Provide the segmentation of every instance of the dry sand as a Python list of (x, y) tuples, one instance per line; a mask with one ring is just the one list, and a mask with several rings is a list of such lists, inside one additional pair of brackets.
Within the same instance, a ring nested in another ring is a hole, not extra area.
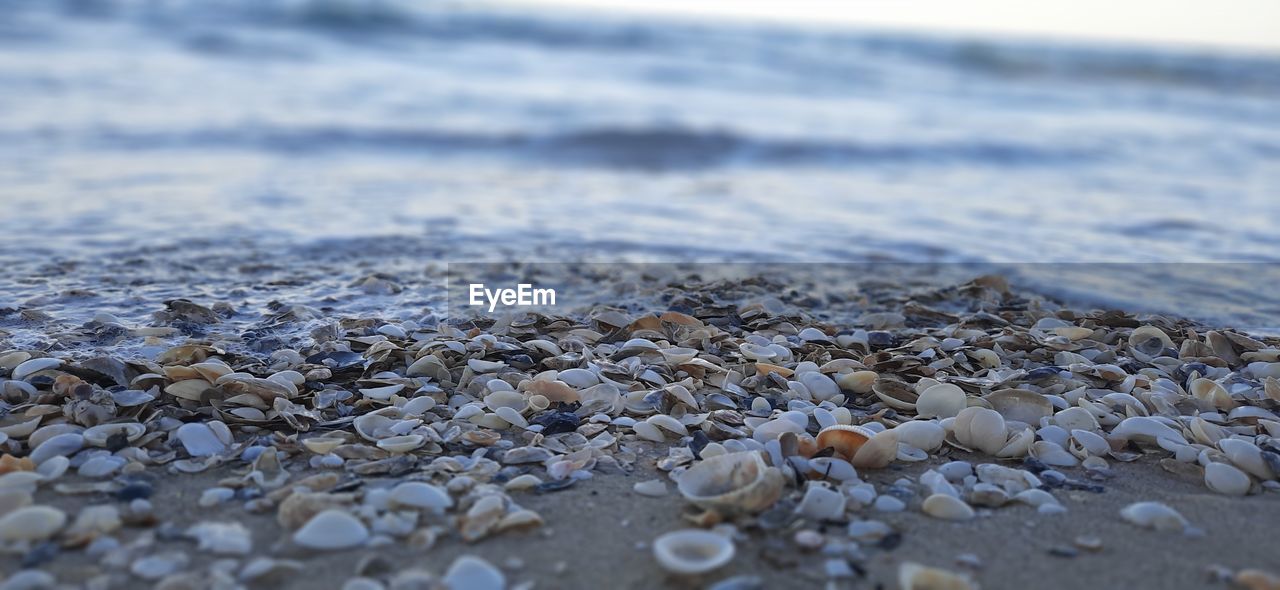
[[(901, 544), (894, 549), (866, 546), (865, 576), (842, 581), (841, 588), (897, 588), (896, 569), (903, 560), (961, 570), (956, 557), (970, 553), (981, 560), (981, 568), (972, 573), (982, 588), (1036, 588), (1059, 589), (1228, 587), (1210, 575), (1210, 565), (1280, 571), (1280, 546), (1275, 543), (1275, 527), (1280, 525), (1280, 495), (1271, 492), (1240, 499), (1210, 493), (1202, 483), (1164, 471), (1151, 459), (1131, 464), (1117, 463), (1104, 493), (1057, 490), (1053, 494), (1069, 509), (1064, 515), (1043, 515), (1026, 506), (1010, 505), (961, 524), (925, 517), (914, 504), (904, 513), (859, 512), (862, 517), (882, 520), (902, 533)], [(790, 532), (744, 531), (732, 563), (703, 577), (675, 577), (662, 573), (647, 544), (659, 534), (688, 525), (680, 517), (685, 504), (673, 488), (666, 498), (649, 498), (632, 492), (633, 483), (658, 476), (651, 457), (630, 475), (601, 475), (563, 491), (544, 494), (514, 493), (515, 501), (544, 515), (546, 526), (527, 532), (508, 532), (469, 545), (452, 536), (442, 537), (431, 550), (419, 551), (400, 545), (321, 553), (300, 550), (286, 542), (273, 514), (247, 514), (238, 500), (207, 510), (196, 506), (201, 491), (234, 472), (229, 467), (198, 475), (163, 475), (152, 499), (161, 520), (180, 530), (201, 520), (236, 520), (253, 529), (254, 554), (303, 559), (306, 571), (277, 587), (303, 589), (339, 588), (367, 556), (382, 556), (387, 566), (383, 579), (402, 569), (421, 568), (440, 575), (458, 555), (475, 554), (501, 565), (512, 557), (523, 560), (523, 568), (504, 568), (511, 583), (534, 582), (536, 588), (702, 588), (718, 580), (744, 574), (760, 576), (766, 588), (815, 588), (827, 585), (821, 554), (797, 550)], [(1158, 499), (1176, 508), (1205, 534), (1199, 537), (1143, 530), (1119, 519), (1118, 512), (1126, 503)], [(102, 572), (78, 551), (63, 553), (41, 568), (57, 575), (60, 581), (80, 581)], [(946, 461), (934, 455), (927, 463), (861, 473), (878, 488)], [(84, 505), (115, 501), (107, 496), (65, 496), (43, 489), (35, 500), (74, 512)], [(1080, 535), (1098, 536), (1105, 546), (1097, 553), (1082, 551), (1075, 557), (1052, 556), (1049, 548), (1070, 545)], [(179, 548), (195, 557), (190, 568), (201, 568), (210, 562), (185, 539), (160, 540), (156, 546)], [(118, 571), (115, 588), (139, 587), (140, 580)], [(18, 559), (6, 555), (0, 565), (8, 573), (18, 569)], [(823, 531), (843, 538), (846, 526), (831, 523)], [(120, 537), (125, 543), (143, 532), (128, 528)]]

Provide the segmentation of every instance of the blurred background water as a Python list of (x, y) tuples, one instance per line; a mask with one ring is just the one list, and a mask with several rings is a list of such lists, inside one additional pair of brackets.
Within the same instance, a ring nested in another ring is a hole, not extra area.
[(1187, 315), (1266, 328), (1280, 326), (1280, 230), (1280, 57), (1274, 54), (868, 32), (797, 26), (610, 16), (465, 3), (328, 0), (165, 2), (161, 1), (54, 0), (0, 2), (0, 280), (12, 302), (98, 280), (86, 268), (176, 277), (168, 294), (203, 289), (244, 260), (266, 260), (276, 268), (356, 265), (370, 271), (472, 259), (997, 262), (1243, 262), (1224, 275), (1212, 263), (1184, 276), (1165, 266), (1130, 266), (1092, 282), (1045, 271), (1036, 280), (1045, 290), (1103, 301), (1107, 283), (1132, 291), (1115, 303), (1138, 305), (1159, 296)]

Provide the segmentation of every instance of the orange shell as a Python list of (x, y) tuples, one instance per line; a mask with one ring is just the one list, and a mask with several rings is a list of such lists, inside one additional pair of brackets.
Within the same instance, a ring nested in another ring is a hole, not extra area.
[(836, 454), (847, 460), (851, 460), (859, 449), (876, 433), (864, 427), (837, 424), (825, 428), (820, 431), (816, 441), (818, 449), (833, 448)]

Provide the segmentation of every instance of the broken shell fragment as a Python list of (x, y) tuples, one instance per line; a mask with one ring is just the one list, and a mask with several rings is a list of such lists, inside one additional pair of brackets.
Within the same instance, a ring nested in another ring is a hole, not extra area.
[(904, 562), (899, 566), (898, 579), (899, 590), (974, 590), (976, 587), (969, 578), (963, 575), (936, 568), (929, 567), (911, 562)]

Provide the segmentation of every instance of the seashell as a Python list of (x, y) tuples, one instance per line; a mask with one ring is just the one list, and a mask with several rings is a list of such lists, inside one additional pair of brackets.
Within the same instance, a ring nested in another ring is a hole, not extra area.
[(185, 535), (196, 540), (200, 551), (206, 551), (215, 555), (246, 555), (251, 551), (252, 543), (250, 531), (240, 523), (232, 522), (225, 523), (217, 522), (200, 522), (187, 529)]
[(444, 590), (504, 590), (506, 586), (506, 578), (502, 572), (487, 561), (477, 556), (471, 555), (462, 555), (453, 561), (445, 573), (442, 581)]
[(754, 429), (752, 433), (752, 438), (762, 443), (779, 438), (784, 433), (790, 432), (799, 434), (805, 432), (805, 426), (798, 424), (794, 421), (784, 418), (778, 418), (764, 423)]
[(904, 562), (899, 566), (898, 579), (899, 590), (975, 590), (977, 586), (972, 583), (968, 577), (941, 569), (924, 566), (913, 562)]
[(40, 442), (31, 452), (29, 456), (34, 463), (39, 465), (54, 457), (68, 457), (83, 448), (84, 438), (79, 432), (68, 432), (62, 434), (58, 434)]
[(872, 386), (872, 390), (879, 399), (886, 405), (897, 410), (914, 411), (916, 407), (916, 402), (919, 396), (917, 392), (910, 386), (900, 381), (881, 378)]
[(202, 401), (203, 396), (206, 391), (212, 388), (211, 383), (202, 379), (189, 379), (187, 380), (177, 381), (163, 388), (165, 392), (176, 397), (193, 401)]
[(422, 482), (404, 482), (391, 489), (387, 496), (388, 505), (393, 509), (397, 507), (409, 507), (415, 509), (428, 511), (437, 514), (442, 514), (453, 505), (453, 501), (448, 492), (437, 486)]
[(1009, 438), (1005, 445), (994, 456), (1005, 459), (1022, 457), (1030, 453), (1031, 447), (1035, 440), (1035, 433), (1029, 426), (1021, 431), (1014, 432)]
[(1034, 427), (1039, 425), (1041, 419), (1054, 414), (1054, 408), (1049, 399), (1039, 393), (1022, 389), (1007, 389), (993, 392), (983, 397), (1007, 422), (1021, 422)]
[(962, 500), (952, 495), (935, 493), (924, 500), (921, 507), (922, 511), (932, 517), (944, 520), (960, 521), (972, 519), (975, 514), (974, 510)]
[(1110, 452), (1111, 448), (1106, 439), (1094, 432), (1077, 429), (1070, 431), (1069, 449), (1074, 455), (1082, 460), (1090, 456), (1100, 457)]
[(1036, 441), (1031, 446), (1029, 454), (1033, 457), (1048, 465), (1058, 467), (1075, 467), (1078, 463), (1078, 458), (1057, 444), (1049, 441)]
[(506, 497), (498, 494), (491, 494), (479, 498), (459, 520), (460, 533), (465, 542), (474, 542), (481, 539), (490, 533), (497, 525), (506, 511)]
[[(523, 390), (530, 395), (540, 395), (553, 402), (573, 403), (581, 401), (579, 394), (576, 390), (563, 382), (556, 380), (541, 380), (535, 379), (521, 383)], [(643, 392), (636, 392), (641, 393), (643, 397)]]
[(14, 351), (0, 354), (0, 371), (10, 371), (23, 362), (31, 359), (31, 353), (23, 351)]
[(541, 447), (525, 446), (523, 447), (517, 447), (506, 451), (502, 457), (502, 463), (506, 465), (510, 465), (536, 463), (544, 463), (556, 455), (548, 449)]
[(918, 398), (915, 402), (915, 408), (917, 416), (923, 418), (947, 418), (955, 416), (967, 406), (966, 396), (963, 390), (956, 385), (948, 383), (942, 383), (929, 387), (919, 394)]
[(1229, 411), (1237, 406), (1235, 402), (1225, 388), (1220, 384), (1210, 379), (1204, 378), (1195, 379), (1187, 388), (1192, 397), (1206, 406), (1221, 410)]
[(849, 461), (855, 468), (877, 469), (886, 467), (898, 457), (901, 450), (894, 432), (890, 430), (885, 430), (875, 434), (872, 438), (859, 448)]
[(989, 409), (975, 406), (966, 408), (957, 415), (953, 424), (953, 433), (957, 442), (966, 447), (976, 449), (992, 455), (998, 453), (1005, 445), (1007, 441), (1007, 430), (1003, 417), (996, 411)]
[(362, 545), (369, 537), (369, 531), (360, 520), (342, 509), (330, 508), (320, 512), (308, 520), (293, 536), (294, 542), (303, 547), (321, 550), (336, 550), (350, 548)]
[(821, 430), (816, 439), (816, 443), (819, 449), (831, 448), (840, 456), (846, 459), (852, 459), (862, 447), (874, 437), (876, 433), (862, 426), (842, 425), (834, 425)]
[(665, 435), (662, 429), (651, 423), (646, 421), (642, 421), (634, 424), (632, 427), (637, 436), (642, 439), (654, 442), (661, 442), (665, 441)]
[(688, 429), (678, 420), (669, 415), (663, 414), (657, 414), (648, 418), (646, 422), (654, 425), (674, 434), (681, 436), (688, 436)]
[(320, 455), (326, 455), (347, 442), (345, 438), (334, 436), (322, 436), (303, 439), (301, 442), (304, 447), (313, 453)]
[[(833, 457), (817, 457), (808, 461), (811, 476), (840, 481), (851, 481), (857, 479), (856, 469), (848, 461)], [(707, 456), (704, 449), (703, 457)]]
[(1165, 350), (1175, 348), (1173, 342), (1163, 330), (1153, 326), (1146, 325), (1133, 329), (1128, 338), (1128, 344), (1135, 357), (1144, 362), (1148, 362), (1152, 359), (1161, 355)]
[(822, 484), (811, 482), (808, 486), (802, 500), (796, 508), (796, 513), (816, 521), (837, 520), (843, 518), (846, 504), (846, 500), (843, 494)]
[(85, 442), (94, 446), (105, 447), (112, 436), (122, 437), (129, 443), (134, 442), (146, 433), (146, 426), (136, 422), (124, 422), (122, 423), (114, 423), (102, 424), (88, 428), (82, 434)]
[(924, 451), (933, 451), (941, 447), (945, 438), (945, 430), (939, 423), (932, 421), (915, 420), (902, 423), (892, 429), (898, 441)]
[(128, 461), (122, 457), (112, 456), (103, 456), (99, 455), (91, 458), (83, 462), (77, 470), (78, 475), (89, 478), (97, 478), (106, 477), (114, 474), (126, 465)]
[(67, 456), (57, 455), (48, 458), (37, 463), (36, 471), (47, 480), (54, 480), (62, 476), (69, 469), (70, 461)]
[(1139, 502), (1128, 505), (1119, 512), (1123, 519), (1137, 526), (1162, 531), (1185, 531), (1189, 525), (1188, 521), (1174, 509), (1165, 504), (1157, 502)]
[(1125, 419), (1111, 431), (1111, 437), (1120, 440), (1133, 440), (1148, 443), (1157, 443), (1161, 438), (1181, 444), (1186, 444), (1186, 440), (1183, 435), (1156, 419), (1149, 417), (1130, 417)]
[(969, 501), (975, 505), (996, 508), (1004, 505), (1009, 502), (1010, 496), (1003, 488), (991, 483), (982, 482), (974, 485), (969, 495)]
[(528, 428), (528, 421), (516, 410), (510, 407), (500, 407), (495, 411), (495, 415), (511, 425), (515, 426), (522, 429)]
[(364, 398), (380, 401), (388, 401), (396, 394), (402, 391), (405, 386), (401, 384), (394, 384), (386, 386), (373, 388), (363, 388), (358, 390)]
[(24, 381), (30, 376), (42, 371), (56, 368), (62, 365), (63, 361), (55, 358), (46, 357), (27, 360), (17, 365), (11, 373), (10, 378), (16, 381)]
[(763, 452), (747, 451), (705, 458), (681, 474), (677, 482), (677, 488), (685, 499), (698, 506), (728, 515), (740, 513), (754, 513), (766, 509), (780, 498), (785, 481), (780, 469), (765, 464)]
[(659, 479), (653, 479), (634, 484), (632, 489), (638, 494), (650, 497), (661, 497), (667, 495), (668, 491), (665, 483)]
[(258, 378), (246, 373), (230, 373), (218, 378), (215, 383), (226, 395), (253, 395), (267, 402), (271, 402), (277, 398), (289, 399), (298, 395), (297, 387), (290, 382)]
[(831, 399), (840, 394), (840, 388), (832, 379), (819, 372), (807, 372), (801, 374), (797, 377), (798, 381), (803, 384), (815, 400), (820, 402)]
[(31, 433), (27, 440), (28, 447), (33, 449), (40, 446), (46, 441), (62, 434), (78, 434), (83, 432), (83, 427), (69, 423), (61, 422), (43, 426)]
[(779, 356), (777, 352), (767, 346), (763, 346), (750, 343), (744, 343), (739, 346), (739, 353), (746, 359), (754, 361), (767, 361)]
[(693, 348), (674, 347), (670, 347), (659, 350), (665, 362), (669, 365), (678, 365), (687, 363), (693, 360), (697, 355), (699, 351)]
[(1276, 474), (1267, 463), (1260, 448), (1251, 442), (1232, 438), (1224, 438), (1216, 442), (1219, 448), (1236, 467), (1257, 478), (1264, 481), (1276, 479)]
[(353, 427), (360, 436), (368, 441), (375, 442), (383, 438), (405, 434), (422, 422), (418, 419), (404, 420), (398, 419), (401, 414), (399, 408), (389, 407), (361, 415), (352, 422)]
[(482, 359), (471, 358), (467, 361), (466, 365), (472, 372), (483, 374), (497, 371), (507, 366), (503, 361), (486, 361)]
[(666, 570), (675, 574), (692, 575), (707, 573), (725, 565), (733, 559), (735, 551), (732, 541), (724, 535), (698, 529), (686, 529), (666, 533), (656, 538), (653, 543), (653, 553), (659, 564)]
[(1077, 429), (1093, 431), (1098, 430), (1099, 424), (1097, 420), (1089, 411), (1084, 408), (1076, 406), (1059, 411), (1053, 415), (1053, 422), (1058, 426), (1068, 431)]
[(207, 423), (187, 423), (178, 428), (176, 436), (188, 453), (194, 457), (216, 455), (226, 451), (226, 446)]
[(1251, 362), (1246, 366), (1249, 373), (1259, 380), (1273, 379), (1280, 379), (1280, 362), (1266, 362), (1261, 361), (1257, 362)]
[[(191, 365), (187, 367), (202, 379), (211, 383), (216, 381), (222, 377), (233, 372), (231, 368), (224, 363), (216, 361), (207, 361)], [(166, 367), (166, 374), (168, 374), (168, 370), (174, 367)]]
[(1235, 496), (1243, 496), (1248, 494), (1252, 483), (1247, 474), (1239, 469), (1225, 463), (1211, 462), (1204, 468), (1204, 480), (1207, 487), (1213, 491), (1224, 495)]
[(56, 508), (42, 505), (30, 505), (15, 509), (0, 517), (0, 541), (40, 541), (52, 537), (66, 523), (66, 516), (64, 512)]
[(29, 437), (37, 428), (42, 420), (42, 416), (35, 416), (30, 419), (17, 422), (0, 427), (0, 433), (3, 433), (6, 437), (16, 439), (21, 439)]
[(860, 395), (870, 393), (879, 376), (876, 372), (867, 370), (861, 370), (842, 375), (836, 379), (838, 386), (843, 390), (852, 392)]
[(975, 473), (980, 481), (998, 486), (1009, 493), (1014, 494), (1030, 489), (1039, 487), (1043, 484), (1036, 476), (1025, 470), (1011, 468), (991, 463), (979, 464), (975, 469)]
[(377, 447), (393, 453), (406, 453), (422, 446), (425, 442), (425, 436), (414, 434), (408, 435), (394, 436), (378, 440), (376, 444)]

